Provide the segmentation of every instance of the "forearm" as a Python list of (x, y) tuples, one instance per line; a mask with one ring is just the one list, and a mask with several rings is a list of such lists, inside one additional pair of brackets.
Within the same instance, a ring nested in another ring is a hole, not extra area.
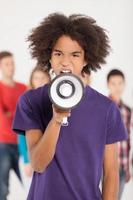
[(3, 111), (5, 110), (0, 107), (0, 116), (2, 116), (2, 119), (7, 120), (10, 118), (13, 118), (13, 113), (9, 111)]
[[(27, 149), (26, 139), (24, 135), (20, 135), (18, 137), (18, 145), (20, 153), (23, 159), (24, 163), (25, 164), (29, 163), (29, 157)], [(21, 134), (21, 132), (19, 133)]]
[(34, 171), (40, 172), (40, 173), (44, 171), (53, 158), (55, 153), (57, 141), (59, 136), (60, 130), (61, 125), (52, 119), (48, 125), (43, 135), (36, 145), (31, 150), (30, 155), (30, 159), (32, 167), (33, 167)]
[(108, 175), (103, 178), (102, 191), (102, 200), (118, 200), (119, 183), (119, 174), (114, 172), (114, 173)]

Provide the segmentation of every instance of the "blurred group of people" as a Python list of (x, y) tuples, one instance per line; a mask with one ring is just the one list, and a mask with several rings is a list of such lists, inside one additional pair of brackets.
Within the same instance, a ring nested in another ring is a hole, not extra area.
[[(24, 134), (17, 136), (12, 130), (12, 124), (13, 118), (15, 111), (16, 105), (19, 98), (24, 92), (31, 89), (35, 89), (49, 83), (51, 78), (50, 73), (38, 65), (34, 68), (32, 72), (30, 77), (28, 86), (21, 83), (16, 82), (14, 79), (15, 65), (14, 58), (12, 53), (3, 50), (0, 54), (0, 69), (1, 73), (0, 90), (0, 200), (6, 200), (9, 193), (9, 180), (10, 170), (14, 170), (18, 177), (22, 183), (21, 173), (19, 167), (19, 157), (22, 156), (24, 165), (24, 172), (27, 177), (32, 177), (33, 172), (32, 168), (30, 164), (26, 142)], [(119, 193), (119, 199), (121, 199), (124, 188), (126, 183), (130, 180), (131, 175), (131, 166), (132, 158), (130, 150), (131, 150), (131, 137), (130, 133), (131, 125), (131, 111), (130, 107), (123, 102), (122, 97), (125, 87), (125, 77), (122, 71), (117, 69), (113, 69), (108, 73), (107, 78), (107, 84), (109, 91), (109, 96), (118, 106), (120, 110), (124, 123), (129, 135), (128, 141), (123, 141), (118, 143), (119, 163), (120, 186)], [(83, 73), (83, 81), (90, 85), (90, 73)]]
[(35, 89), (49, 82), (50, 80), (49, 74), (42, 68), (38, 66), (34, 68), (31, 74), (31, 75), (28, 86), (25, 85), (21, 83), (19, 83), (14, 80), (15, 64), (13, 56), (13, 54), (9, 52), (5, 51), (1, 52), (0, 53), (0, 68), (1, 72), (0, 91), (0, 200), (6, 200), (9, 193), (9, 182), (10, 170), (14, 170), (18, 177), (22, 184), (22, 182), (21, 173), (19, 167), (19, 155), (21, 155), (23, 159), (24, 165), (24, 170), (25, 174), (27, 177), (31, 177), (33, 172), (30, 164), (25, 137), (25, 136), (21, 135), (17, 136), (12, 130), (12, 123), (15, 110), (18, 99), (25, 91), (31, 89)]

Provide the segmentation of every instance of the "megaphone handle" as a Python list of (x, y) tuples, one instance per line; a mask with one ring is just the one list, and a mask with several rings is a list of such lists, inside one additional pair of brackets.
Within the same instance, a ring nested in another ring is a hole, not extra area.
[(64, 117), (62, 122), (62, 126), (68, 126), (68, 118), (66, 117)]

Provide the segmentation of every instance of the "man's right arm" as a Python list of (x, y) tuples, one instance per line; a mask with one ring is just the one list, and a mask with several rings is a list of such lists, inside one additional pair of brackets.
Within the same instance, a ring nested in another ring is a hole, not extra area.
[(44, 135), (41, 130), (38, 129), (34, 129), (26, 131), (26, 139), (28, 147), (29, 155), (31, 164), (34, 171), (41, 173), (44, 171), (52, 160), (54, 156), (56, 148), (56, 146), (59, 136), (60, 132), (61, 124), (63, 117), (67, 117), (70, 116), (70, 111), (65, 112), (61, 112), (58, 110), (54, 108), (53, 109), (53, 117), (49, 123), (44, 133)]

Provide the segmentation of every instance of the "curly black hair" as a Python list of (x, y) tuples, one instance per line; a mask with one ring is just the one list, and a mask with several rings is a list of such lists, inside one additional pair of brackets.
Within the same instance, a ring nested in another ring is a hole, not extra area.
[(56, 42), (62, 35), (66, 35), (71, 37), (71, 39), (77, 41), (80, 46), (84, 49), (85, 53), (85, 59), (87, 63), (87, 65), (82, 69), (86, 73), (90, 73), (91, 70), (95, 71), (100, 68), (101, 68), (101, 64), (105, 64), (105, 58), (109, 53), (110, 48), (108, 36), (106, 34), (104, 29), (96, 24), (96, 21), (92, 18), (85, 15), (77, 14), (73, 14), (68, 17), (63, 14), (59, 13), (54, 13), (47, 16), (42, 22), (39, 26), (32, 30), (31, 34), (29, 35), (28, 40), (30, 43), (29, 47), (31, 48), (31, 53), (32, 57), (37, 59), (38, 63), (43, 67), (51, 68), (49, 61), (51, 57), (51, 53), (54, 46)]

